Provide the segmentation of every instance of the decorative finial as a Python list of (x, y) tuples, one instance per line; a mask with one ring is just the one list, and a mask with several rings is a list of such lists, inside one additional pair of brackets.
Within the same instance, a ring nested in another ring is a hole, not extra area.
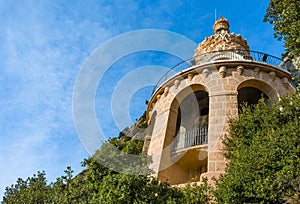
[[(207, 57), (203, 57), (208, 55), (203, 55), (203, 53), (208, 53), (212, 52), (228, 50), (229, 51), (235, 50), (239, 50), (246, 51), (247, 56), (249, 55), (250, 57), (250, 53), (247, 52), (251, 50), (250, 49), (249, 46), (246, 40), (241, 37), (241, 35), (233, 33), (230, 33), (229, 28), (230, 27), (229, 22), (226, 18), (222, 17), (220, 17), (215, 23), (213, 27), (214, 31), (214, 35), (213, 35), (209, 37), (205, 38), (205, 40), (200, 43), (195, 51), (194, 56), (196, 57), (195, 60), (196, 64), (207, 63)], [(224, 56), (220, 55), (220, 56), (214, 58), (214, 60), (224, 59)], [(233, 56), (228, 56), (228, 59), (234, 59)]]
[(226, 33), (229, 33), (229, 22), (226, 18), (222, 17), (220, 17), (215, 23), (213, 27), (215, 35), (216, 34), (218, 34), (222, 32), (223, 29)]

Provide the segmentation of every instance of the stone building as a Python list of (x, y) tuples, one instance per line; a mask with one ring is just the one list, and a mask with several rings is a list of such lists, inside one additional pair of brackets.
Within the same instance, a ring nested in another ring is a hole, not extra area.
[(225, 170), (226, 161), (222, 153), (222, 139), (228, 132), (228, 120), (238, 116), (239, 110), (242, 104), (247, 103), (248, 105), (255, 104), (263, 97), (268, 104), (272, 100), (277, 100), (282, 96), (294, 91), (291, 81), (291, 75), (288, 71), (287, 65), (279, 58), (260, 52), (251, 51), (247, 42), (238, 34), (230, 33), (228, 20), (222, 17), (213, 26), (214, 34), (203, 41), (195, 51), (194, 57), (172, 68), (178, 73), (169, 77), (168, 72), (158, 84), (148, 104), (146, 115), (149, 127), (144, 146), (144, 151), (153, 158), (151, 166), (159, 180), (167, 181), (173, 184), (181, 184), (190, 181), (201, 181), (202, 177), (210, 178), (219, 176)]

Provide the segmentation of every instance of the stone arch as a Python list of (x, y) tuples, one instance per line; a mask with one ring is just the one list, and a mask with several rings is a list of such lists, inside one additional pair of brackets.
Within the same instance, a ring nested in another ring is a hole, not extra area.
[(190, 84), (184, 87), (172, 96), (173, 98), (169, 99), (172, 101), (170, 107), (171, 110), (177, 109), (184, 98), (191, 93), (197, 91), (201, 90), (207, 92), (209, 92), (207, 87), (205, 85), (198, 83), (192, 83), (194, 84)]
[(243, 81), (237, 86), (237, 90), (236, 91), (240, 90), (241, 88), (248, 87), (252, 87), (260, 90), (267, 95), (270, 99), (274, 100), (278, 100), (279, 99), (279, 95), (278, 93), (272, 86), (265, 82), (258, 79), (250, 79)]
[[(198, 177), (199, 180), (201, 174), (207, 172), (207, 158), (199, 160), (199, 154), (203, 149), (189, 147), (205, 144), (207, 143), (208, 117), (209, 98), (207, 90), (205, 86), (201, 84), (193, 84), (180, 90), (174, 97), (170, 105), (170, 106), (163, 145), (162, 159), (165, 161), (160, 164), (160, 172), (158, 173), (158, 177), (168, 181), (172, 184), (184, 183)], [(175, 148), (177, 136), (176, 134), (180, 132), (180, 124), (178, 127), (178, 116), (184, 112), (182, 105), (187, 99), (191, 99), (191, 104), (186, 103), (185, 105), (191, 105), (191, 108), (197, 109), (197, 107), (192, 107), (195, 101), (208, 105), (207, 107), (199, 108), (201, 105), (197, 104), (198, 108), (197, 112), (201, 117), (201, 114), (206, 115), (206, 121), (204, 121), (205, 128), (200, 128), (200, 123), (194, 124), (193, 120), (189, 121), (189, 124), (185, 124), (181, 127), (182, 131), (186, 131), (183, 135), (183, 145)], [(195, 124), (199, 126), (198, 130), (202, 130), (207, 132), (197, 132), (193, 129)], [(202, 138), (206, 138), (205, 142)], [(206, 98), (207, 96), (207, 102), (205, 102)], [(206, 137), (202, 136), (206, 134)], [(190, 138), (187, 141), (186, 138)]]
[[(174, 97), (171, 103), (170, 108), (170, 113), (168, 117), (169, 119), (167, 125), (167, 132), (165, 140), (166, 140), (164, 144), (164, 148), (169, 145), (173, 140), (173, 138), (176, 134), (177, 129), (178, 131), (178, 127), (176, 127), (176, 125), (178, 121), (177, 119), (179, 114), (181, 114), (179, 111), (181, 103), (191, 94), (200, 91), (205, 92), (208, 94), (207, 88), (204, 85), (200, 84), (193, 84), (191, 85), (186, 87), (179, 91)], [(202, 109), (201, 109), (196, 110), (201, 113)], [(185, 127), (185, 129), (191, 128), (189, 127)]]
[(180, 90), (175, 94), (171, 97), (174, 97), (170, 99), (171, 101), (169, 109), (169, 113), (168, 118), (165, 138), (163, 142), (164, 143), (163, 146), (164, 149), (170, 145), (173, 141), (173, 139), (176, 133), (176, 126), (178, 113), (179, 107), (182, 101), (190, 94), (197, 91), (203, 91), (208, 92), (206, 87), (204, 85), (200, 84), (192, 84), (185, 87)]
[(241, 82), (237, 88), (238, 98), (238, 107), (240, 111), (241, 109), (242, 104), (247, 103), (247, 105), (254, 105), (258, 103), (259, 99), (264, 98), (267, 104), (268, 102), (269, 104), (269, 100), (277, 100), (278, 98), (278, 94), (276, 90), (267, 83), (256, 79), (251, 79)]

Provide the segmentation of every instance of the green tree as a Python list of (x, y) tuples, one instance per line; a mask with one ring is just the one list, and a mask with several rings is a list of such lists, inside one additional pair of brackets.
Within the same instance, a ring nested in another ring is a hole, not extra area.
[(25, 180), (19, 178), (16, 183), (6, 188), (5, 195), (4, 193), (3, 203), (7, 204), (18, 203), (30, 204), (43, 203), (49, 203), (51, 199), (51, 195), (50, 194), (51, 188), (47, 184), (46, 178), (45, 176), (45, 172), (39, 172), (35, 175), (34, 173), (33, 177), (30, 177)]
[[(60, 204), (83, 203), (81, 204), (90, 203), (118, 203), (122, 204), (143, 203), (163, 204), (168, 203), (207, 203), (209, 199), (209, 189), (207, 183), (200, 186), (193, 186), (189, 185), (184, 188), (171, 187), (168, 183), (161, 182), (149, 175), (150, 171), (147, 168), (147, 162), (149, 162), (149, 158), (143, 157), (132, 162), (131, 160), (121, 157), (127, 154), (138, 155), (142, 155), (142, 141), (132, 139), (125, 137), (113, 138), (106, 143), (90, 158), (84, 160), (82, 164), (86, 169), (73, 178), (73, 171), (70, 166), (65, 170), (65, 174), (57, 179), (54, 183), (47, 184), (44, 171), (26, 180), (19, 179), (17, 183), (7, 188), (2, 202), (6, 204), (25, 203), (55, 203)], [(130, 168), (142, 169), (144, 174), (140, 175), (135, 175), (118, 172), (114, 170), (117, 165), (131, 165)], [(102, 164), (103, 158), (113, 163), (110, 169)], [(122, 162), (117, 161), (121, 158)], [(118, 150), (116, 154), (115, 148)]]
[(267, 9), (264, 19), (265, 22), (268, 22), (274, 25), (274, 37), (280, 40), (283, 39), (285, 48), (290, 57), (296, 56), (300, 56), (300, 0), (271, 0)]
[(227, 166), (226, 174), (217, 181), (217, 188), (215, 195), (219, 203), (279, 203), (300, 201), (300, 109), (300, 94), (296, 93), (273, 103), (271, 107), (261, 101), (254, 109), (249, 108), (244, 108), (243, 112), (238, 119), (231, 120), (229, 135), (224, 141), (225, 149), (225, 157), (230, 161)]
[(191, 184), (189, 183), (183, 188), (179, 191), (183, 193), (182, 202), (183, 203), (195, 204), (202, 203), (211, 203), (209, 202), (213, 200), (212, 199), (211, 195), (213, 191), (213, 187), (209, 185), (208, 184), (206, 179), (204, 179), (203, 182), (203, 184), (199, 185), (195, 184), (197, 183)]

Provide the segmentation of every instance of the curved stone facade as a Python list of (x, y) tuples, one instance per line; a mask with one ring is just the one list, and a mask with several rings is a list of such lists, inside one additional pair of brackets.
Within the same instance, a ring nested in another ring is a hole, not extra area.
[[(295, 90), (291, 86), (285, 79), (290, 79), (289, 73), (264, 64), (257, 63), (220, 61), (220, 62), (194, 68), (190, 69), (185, 72), (176, 75), (172, 78), (164, 83), (154, 94), (148, 105), (147, 114), (148, 121), (154, 121), (152, 116), (155, 111), (155, 123), (149, 124), (153, 129), (147, 153), (152, 156), (153, 163), (151, 167), (156, 173), (156, 175), (159, 179), (166, 180), (174, 184), (179, 183), (171, 176), (175, 174), (179, 176), (179, 171), (172, 167), (185, 156), (183, 154), (207, 154), (208, 163), (206, 176), (213, 175), (217, 175), (224, 171), (226, 162), (223, 157), (220, 150), (222, 138), (227, 132), (229, 118), (238, 116), (238, 90), (245, 87), (252, 87), (260, 90), (270, 98), (275, 100)], [(209, 107), (208, 144), (195, 147), (187, 148), (183, 151), (173, 155), (172, 152), (174, 138), (176, 131), (176, 123), (178, 112), (178, 108), (182, 100), (189, 94), (198, 90), (202, 90), (207, 92), (209, 96)], [(197, 148), (196, 153), (192, 153), (187, 150), (193, 148)], [(220, 73), (225, 67), (226, 72), (222, 74)]]
[[(154, 93), (148, 105), (146, 116), (151, 129), (146, 137), (144, 150), (152, 157), (152, 161), (151, 167), (154, 171), (157, 178), (175, 184), (185, 183), (189, 181), (199, 181), (204, 176), (209, 178), (220, 175), (225, 170), (226, 162), (221, 152), (222, 146), (222, 139), (228, 132), (228, 120), (238, 116), (239, 108), (239, 103), (246, 102), (255, 103), (262, 95), (269, 100), (275, 100), (295, 90), (288, 81), (291, 79), (290, 73), (268, 64), (245, 60), (218, 59), (212, 62), (203, 64), (199, 64), (178, 73), (168, 80), (163, 83)], [(187, 97), (193, 97), (192, 93), (197, 93), (190, 101), (197, 101), (197, 104), (184, 102)], [(205, 124), (205, 128), (198, 126), (195, 129), (195, 124), (200, 124)], [(200, 120), (207, 119), (207, 123), (201, 121), (195, 123), (195, 119)], [(208, 99), (205, 99), (205, 93), (207, 93)], [(204, 130), (204, 133), (198, 132)]]

